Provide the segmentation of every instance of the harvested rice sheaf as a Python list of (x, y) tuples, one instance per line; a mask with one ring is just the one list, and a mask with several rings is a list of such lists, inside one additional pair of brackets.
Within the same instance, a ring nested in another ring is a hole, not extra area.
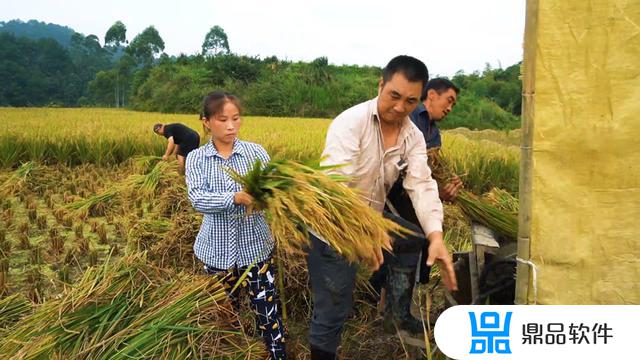
[[(506, 192), (495, 190), (487, 196), (481, 197), (470, 192), (462, 188), (458, 193), (456, 203), (470, 219), (488, 227), (499, 233), (514, 239), (517, 237), (518, 226), (517, 213), (517, 201)], [(453, 173), (438, 149), (431, 149), (429, 152), (429, 164), (434, 178), (440, 184), (444, 184), (453, 177)]]
[(284, 160), (270, 162), (264, 165), (258, 160), (247, 174), (241, 175), (229, 169), (232, 177), (243, 186), (244, 190), (254, 198), (255, 203), (254, 210), (264, 210), (274, 237), (280, 247), (287, 252), (300, 253), (309, 245), (307, 229), (311, 229), (325, 239), (333, 248), (350, 262), (361, 262), (374, 269), (377, 264), (377, 256), (383, 248), (391, 252), (391, 246), (389, 232), (405, 232), (406, 230), (393, 222), (384, 218), (364, 202), (360, 194), (344, 184), (349, 178), (325, 173), (331, 167), (322, 167), (318, 165), (306, 165)]
[[(144, 254), (136, 254), (112, 263), (108, 261), (102, 266), (89, 268), (75, 285), (67, 289), (60, 298), (51, 300), (37, 307), (33, 314), (24, 317), (7, 329), (0, 341), (0, 352), (9, 358), (25, 359), (42, 358), (106, 359), (123, 358), (141, 359), (156, 358), (160, 359), (207, 358), (265, 358), (265, 349), (260, 340), (254, 339), (231, 327), (233, 314), (221, 281), (213, 276), (189, 276), (153, 266), (147, 260)], [(22, 317), (23, 310), (11, 310), (11, 314), (17, 314)]]

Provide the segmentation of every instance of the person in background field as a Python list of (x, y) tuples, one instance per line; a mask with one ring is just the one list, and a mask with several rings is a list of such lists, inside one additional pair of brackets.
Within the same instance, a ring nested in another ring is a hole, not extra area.
[(190, 128), (180, 123), (166, 124), (157, 123), (152, 127), (155, 134), (163, 136), (168, 139), (168, 143), (165, 153), (162, 158), (164, 161), (168, 161), (170, 156), (174, 154), (176, 155), (180, 168), (180, 172), (184, 174), (185, 164), (185, 159), (189, 153), (200, 146), (200, 137), (198, 133)]
[[(203, 263), (206, 274), (218, 275), (223, 279), (226, 289), (230, 290), (249, 266), (256, 262), (250, 269), (244, 283), (237, 289), (246, 289), (256, 317), (257, 330), (264, 340), (271, 359), (285, 359), (284, 327), (280, 311), (278, 294), (275, 283), (276, 276), (272, 260), (274, 241), (262, 212), (247, 213), (247, 207), (254, 200), (229, 175), (223, 168), (230, 168), (241, 174), (246, 174), (258, 158), (265, 165), (270, 159), (264, 148), (257, 144), (239, 140), (238, 135), (242, 120), (240, 102), (235, 96), (224, 92), (212, 92), (204, 98), (203, 123), (211, 138), (205, 145), (190, 152), (186, 160), (186, 181), (189, 200), (196, 211), (204, 214), (203, 221), (194, 245), (194, 254)], [(233, 303), (237, 302), (238, 294), (230, 294)]]
[[(389, 267), (388, 286), (389, 304), (385, 310), (398, 326), (413, 331), (419, 330), (413, 324), (402, 318), (411, 305), (411, 295), (420, 251), (428, 239), (429, 257), (423, 260), (429, 265), (439, 261), (443, 280), (449, 290), (457, 290), (451, 257), (444, 243), (442, 232), (443, 211), (436, 183), (431, 177), (431, 171), (428, 166), (425, 140), (420, 131), (411, 121), (408, 116), (418, 105), (428, 78), (428, 71), (424, 63), (410, 56), (398, 56), (391, 60), (384, 70), (379, 83), (378, 97), (355, 106), (345, 111), (333, 120), (328, 130), (321, 165), (344, 165), (331, 171), (353, 178), (348, 185), (362, 192), (367, 203), (378, 211), (383, 212), (388, 191), (398, 178), (401, 171), (405, 172), (403, 186), (418, 209), (420, 227), (416, 226), (393, 214), (384, 212), (385, 216), (418, 234), (402, 245), (397, 237), (393, 244), (393, 255), (385, 251), (382, 268)], [(322, 229), (310, 229), (311, 245), (307, 257), (307, 261), (313, 298), (313, 310), (309, 334), (312, 360), (335, 359), (344, 323), (353, 306), (353, 294), (357, 264), (349, 263), (322, 239)]]

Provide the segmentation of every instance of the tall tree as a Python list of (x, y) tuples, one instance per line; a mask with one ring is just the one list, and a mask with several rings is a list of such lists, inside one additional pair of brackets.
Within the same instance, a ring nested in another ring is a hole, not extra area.
[(202, 55), (211, 55), (215, 56), (223, 53), (225, 54), (230, 52), (228, 38), (224, 30), (219, 26), (215, 24), (210, 30), (205, 37), (205, 39), (202, 45)]
[(125, 25), (120, 21), (116, 21), (108, 30), (105, 35), (105, 46), (119, 47), (121, 45), (127, 42), (126, 37), (126, 32), (127, 30)]
[(145, 66), (149, 66), (152, 64), (154, 57), (160, 54), (165, 49), (165, 45), (163, 40), (154, 26), (149, 26), (134, 38), (127, 49), (128, 53), (135, 57), (135, 58)]
[[(105, 48), (109, 49), (113, 55), (115, 59), (119, 59), (115, 69), (102, 73), (100, 79), (96, 78), (96, 82), (94, 85), (94, 90), (108, 83), (112, 84), (113, 89), (114, 103), (115, 107), (124, 107), (125, 99), (125, 85), (130, 74), (132, 61), (131, 56), (126, 54), (123, 57), (122, 54), (125, 49), (124, 45), (128, 44), (126, 37), (126, 26), (120, 21), (116, 21), (107, 31), (105, 35)], [(102, 102), (104, 102), (104, 97), (102, 97)]]

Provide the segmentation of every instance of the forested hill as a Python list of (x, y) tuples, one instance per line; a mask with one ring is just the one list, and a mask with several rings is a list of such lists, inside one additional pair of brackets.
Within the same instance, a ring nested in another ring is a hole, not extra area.
[(0, 20), (0, 31), (4, 32), (11, 33), (18, 37), (25, 37), (33, 40), (37, 40), (43, 38), (52, 38), (65, 47), (69, 47), (71, 42), (71, 38), (75, 31), (68, 27), (50, 23), (46, 23), (35, 20), (30, 20), (26, 22), (19, 20), (12, 20), (5, 22)]
[[(171, 56), (164, 53), (165, 43), (153, 25), (134, 36), (127, 33), (126, 25), (118, 21), (102, 34), (85, 35), (67, 27), (35, 21), (36, 20), (0, 22), (0, 106), (83, 106), (122, 107), (146, 111), (196, 113), (203, 95), (214, 89), (224, 89), (238, 95), (243, 101), (247, 114), (259, 115), (331, 118), (350, 106), (376, 95), (381, 68), (366, 66), (333, 66), (325, 56), (310, 62), (293, 62), (272, 57), (261, 58), (234, 54), (226, 33), (217, 25), (203, 36), (202, 51), (196, 54)], [(504, 69), (494, 69), (488, 66), (484, 70), (470, 74), (458, 73), (450, 78), (462, 88), (457, 107), (442, 125), (448, 127), (511, 129), (520, 127), (521, 94), (520, 65), (516, 64)]]

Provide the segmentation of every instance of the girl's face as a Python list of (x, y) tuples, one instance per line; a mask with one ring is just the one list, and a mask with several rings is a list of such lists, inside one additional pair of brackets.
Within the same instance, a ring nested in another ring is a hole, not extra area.
[(215, 144), (223, 144), (228, 145), (233, 143), (237, 137), (241, 124), (241, 119), (239, 110), (231, 101), (226, 101), (221, 112), (212, 116), (204, 121), (205, 126), (211, 131), (211, 137)]

